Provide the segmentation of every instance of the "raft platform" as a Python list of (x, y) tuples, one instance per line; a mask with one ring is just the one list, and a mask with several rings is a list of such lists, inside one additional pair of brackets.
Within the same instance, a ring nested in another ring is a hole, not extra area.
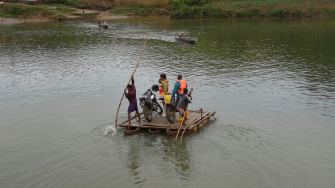
[[(151, 122), (148, 122), (144, 117), (143, 113), (140, 114), (141, 123), (138, 123), (138, 117), (134, 115), (131, 119), (131, 124), (130, 130), (125, 129), (124, 132), (125, 135), (131, 135), (147, 130), (152, 134), (156, 134), (161, 132), (166, 131), (167, 135), (171, 136), (175, 136), (177, 133), (181, 122), (170, 123), (164, 115), (164, 117), (156, 112), (153, 114), (153, 118)], [(211, 116), (215, 116), (213, 115), (217, 112), (211, 112), (201, 109), (197, 110), (189, 110), (189, 117), (184, 123), (185, 125), (181, 126), (179, 135), (183, 132), (188, 133), (199, 130), (201, 127), (207, 123)], [(121, 127), (126, 127), (129, 123), (128, 119), (117, 125)], [(175, 113), (177, 120), (179, 117), (179, 113)]]

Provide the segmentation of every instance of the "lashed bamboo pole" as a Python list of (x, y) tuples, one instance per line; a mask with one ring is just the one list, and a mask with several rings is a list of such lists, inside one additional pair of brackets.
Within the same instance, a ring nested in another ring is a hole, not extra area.
[[(135, 73), (142, 58), (142, 56), (144, 52), (145, 47), (148, 39), (150, 29), (148, 29), (147, 37), (146, 38), (141, 54), (138, 62), (132, 75), (127, 85), (130, 84), (131, 81)], [(115, 124), (115, 128), (117, 128), (117, 122), (119, 110), (124, 96), (124, 91), (123, 94), (121, 98), (121, 101), (120, 101), (116, 115)]]
[[(180, 125), (176, 136), (175, 139), (178, 137), (181, 127), (185, 120), (186, 112), (188, 109), (188, 107), (189, 103), (188, 103), (186, 108), (185, 111), (183, 118), (183, 119)], [(192, 93), (194, 84), (192, 84), (192, 89), (191, 87), (190, 96)]]

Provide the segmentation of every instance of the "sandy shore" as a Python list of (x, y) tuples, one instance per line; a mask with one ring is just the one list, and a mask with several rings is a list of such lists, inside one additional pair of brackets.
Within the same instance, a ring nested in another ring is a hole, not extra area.
[(127, 18), (134, 17), (132, 16), (120, 15), (110, 14), (106, 12), (100, 12), (102, 13), (98, 15), (97, 18), (94, 19), (98, 19), (105, 20), (114, 19), (118, 19)]
[[(0, 18), (0, 25), (18, 24), (23, 23), (43, 22), (53, 21), (51, 19), (43, 18), (45, 19), (37, 18), (27, 19), (23, 19), (5, 18)], [(105, 20), (118, 19), (134, 17), (132, 16), (119, 15), (104, 13), (106, 12), (103, 12), (100, 14), (95, 18), (92, 19), (95, 20)], [(68, 16), (68, 18), (71, 18), (71, 16)], [(89, 12), (90, 10), (86, 11)]]
[(22, 19), (6, 18), (0, 18), (0, 26), (1, 24), (5, 25), (14, 24), (27, 23), (42, 22), (47, 22), (52, 20), (48, 19)]
[(0, 24), (8, 25), (9, 24), (15, 24), (22, 23), (24, 22), (18, 19), (8, 18), (0, 18)]

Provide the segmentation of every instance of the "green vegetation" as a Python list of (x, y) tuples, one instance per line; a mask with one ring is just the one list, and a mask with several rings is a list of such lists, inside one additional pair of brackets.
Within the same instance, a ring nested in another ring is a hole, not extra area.
[(66, 16), (62, 14), (57, 15), (58, 18), (65, 18)]
[[(116, 6), (109, 11), (108, 13), (124, 15), (137, 15), (141, 16), (160, 15), (166, 15), (170, 14), (170, 18), (175, 19), (192, 19), (215, 18), (243, 18), (266, 17), (279, 17), (283, 18), (292, 17), (303, 17), (326, 16), (335, 16), (335, 0), (171, 0), (171, 4), (167, 6), (131, 5), (125, 6)], [(32, 15), (36, 15), (42, 12), (42, 15), (46, 17), (62, 17), (77, 10), (68, 6), (79, 8), (88, 8), (97, 7), (97, 4), (88, 4), (93, 1), (73, 0), (46, 0), (44, 4), (34, 5), (6, 4), (0, 9), (0, 17), (8, 17), (13, 18), (26, 17)], [(57, 7), (51, 10), (50, 6)], [(13, 2), (18, 0), (9, 0)]]
[(53, 3), (58, 3), (59, 4), (66, 3), (69, 1), (65, 0), (45, 0), (45, 2), (50, 4)]
[(28, 17), (26, 16), (36, 15), (40, 12), (41, 12), (43, 16), (48, 17), (53, 15), (57, 13), (51, 9), (45, 7), (31, 6), (23, 6), (14, 4), (8, 5), (5, 4), (0, 10), (0, 17), (11, 18)]
[(129, 6), (122, 6), (116, 7), (110, 10), (109, 12), (113, 14), (129, 15), (133, 15), (148, 16), (152, 14), (153, 10), (162, 6), (148, 6), (140, 5), (136, 6), (132, 5), (127, 5)]
[[(187, 3), (191, 1), (183, 0), (172, 0), (175, 7), (171, 15), (171, 18), (178, 19), (188, 19), (211, 18), (241, 18), (264, 17), (290, 17), (319, 16), (317, 15), (328, 16), (335, 15), (335, 0), (308, 0), (310, 1), (299, 0), (229, 0), (224, 1), (218, 0), (213, 0), (204, 4), (205, 0), (192, 0), (192, 3)], [(327, 7), (333, 7), (332, 9)]]
[(56, 9), (59, 13), (63, 13), (67, 14), (73, 12), (77, 11), (76, 10), (76, 9), (65, 7), (57, 7)]
[(327, 9), (328, 14), (333, 15), (335, 15), (335, 9)]

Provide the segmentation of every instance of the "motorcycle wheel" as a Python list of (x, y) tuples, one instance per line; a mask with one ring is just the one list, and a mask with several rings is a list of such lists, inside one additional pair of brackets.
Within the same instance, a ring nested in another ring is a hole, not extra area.
[(156, 111), (160, 114), (164, 113), (163, 112), (163, 110), (161, 106), (158, 102), (155, 102), (157, 109), (156, 107), (157, 110)]
[(175, 115), (176, 112), (175, 107), (168, 105), (166, 108), (166, 116), (168, 120), (170, 123), (174, 123), (175, 121), (176, 116)]
[(143, 112), (145, 119), (149, 122), (153, 121), (152, 120), (152, 108), (149, 106), (148, 105), (144, 105), (143, 110)]

